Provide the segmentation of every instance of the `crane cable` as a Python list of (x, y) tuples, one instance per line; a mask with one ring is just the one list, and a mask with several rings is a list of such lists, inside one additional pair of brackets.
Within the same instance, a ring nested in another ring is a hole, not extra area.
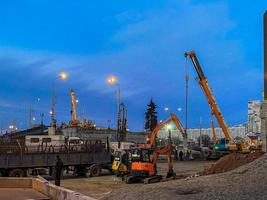
[(185, 134), (187, 138), (188, 121), (188, 90), (189, 74), (189, 66), (188, 57), (186, 57), (185, 64), (186, 68), (185, 83), (185, 88), (186, 86), (185, 91)]

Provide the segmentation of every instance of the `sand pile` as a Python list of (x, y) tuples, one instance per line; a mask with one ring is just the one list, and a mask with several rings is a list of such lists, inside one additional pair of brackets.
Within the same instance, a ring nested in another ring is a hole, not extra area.
[(248, 154), (236, 153), (232, 153), (223, 157), (214, 163), (210, 164), (212, 165), (207, 166), (203, 172), (203, 175), (213, 174), (218, 173), (220, 173), (232, 170), (237, 168), (248, 163), (249, 163), (262, 156), (264, 154), (261, 152), (253, 152)]

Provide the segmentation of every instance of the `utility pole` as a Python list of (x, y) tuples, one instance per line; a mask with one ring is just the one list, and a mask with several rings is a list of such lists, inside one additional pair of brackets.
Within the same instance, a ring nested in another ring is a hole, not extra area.
[(117, 96), (118, 100), (117, 105), (117, 136), (118, 148), (120, 148), (120, 141), (121, 143), (120, 136), (120, 130), (121, 132), (120, 128), (121, 120), (120, 115), (121, 115), (120, 100), (120, 89), (118, 86), (117, 92)]
[(29, 129), (33, 128), (32, 127), (32, 108), (30, 104), (29, 111)]
[(108, 128), (110, 131), (110, 126), (111, 120), (109, 119), (107, 120), (108, 124)]
[[(187, 143), (187, 137), (188, 121), (188, 90), (189, 74), (189, 69), (188, 58), (186, 58), (186, 70), (185, 83), (186, 87), (185, 106), (185, 129), (186, 143)], [(187, 145), (187, 144), (184, 145), (188, 146)]]
[(44, 113), (40, 113), (41, 121), (41, 125), (43, 126)]
[(202, 117), (200, 117), (200, 130), (199, 128), (200, 136), (200, 147), (202, 151)]
[(52, 103), (51, 116), (51, 120), (53, 128), (55, 125), (55, 90), (54, 92), (55, 89), (55, 85), (54, 87), (55, 83), (54, 82), (56, 81), (53, 81), (52, 84)]
[(267, 151), (267, 75), (266, 77), (267, 71), (267, 11), (265, 11), (263, 19), (263, 26), (264, 34), (263, 32), (264, 38), (264, 54), (263, 52), (264, 58), (264, 77), (263, 75), (264, 81), (264, 98), (263, 102), (261, 106), (261, 133), (262, 147), (262, 151), (265, 152)]

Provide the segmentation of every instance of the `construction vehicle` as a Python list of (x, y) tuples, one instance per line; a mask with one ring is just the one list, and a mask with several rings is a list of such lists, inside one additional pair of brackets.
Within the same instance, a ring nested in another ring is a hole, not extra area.
[(171, 113), (171, 118), (159, 124), (147, 138), (147, 144), (140, 144), (135, 148), (130, 149), (130, 165), (129, 174), (125, 177), (126, 183), (130, 183), (137, 182), (141, 181), (145, 183), (150, 183), (159, 182), (162, 178), (162, 176), (157, 174), (157, 169), (156, 165), (158, 160), (159, 155), (166, 154), (167, 159), (168, 163), (168, 172), (166, 178), (175, 177), (175, 172), (174, 174), (171, 154), (172, 148), (171, 143), (171, 139), (169, 135), (169, 140), (168, 144), (164, 147), (152, 147), (155, 143), (155, 139), (160, 129), (173, 121), (176, 126), (181, 132), (185, 138), (187, 138), (184, 130), (179, 119), (178, 120), (177, 116)]
[(127, 149), (118, 149), (113, 153), (114, 159), (112, 165), (112, 170), (113, 174), (114, 174), (119, 177), (122, 177), (130, 173), (130, 163), (131, 157), (130, 159), (131, 154), (130, 147)]
[(129, 153), (130, 155), (129, 149), (133, 147), (135, 147), (135, 143), (131, 142), (120, 142), (120, 146), (120, 148), (118, 144), (119, 142), (110, 142), (110, 147), (111, 153), (114, 158), (112, 165), (112, 170), (115, 175), (119, 176), (123, 176), (129, 173)]
[[(82, 176), (100, 176), (102, 169), (106, 169), (111, 170), (111, 155), (106, 143), (99, 140), (87, 140), (82, 143), (74, 144), (70, 142), (78, 139), (73, 138), (69, 138), (69, 142), (65, 144), (59, 142), (53, 143), (53, 137), (47, 135), (43, 136), (36, 137), (30, 136), (30, 138), (26, 138), (26, 141), (22, 140), (9, 140), (11, 141), (0, 140), (0, 176), (21, 177), (29, 175), (36, 175), (39, 170), (42, 169), (52, 175), (54, 171), (56, 163), (56, 156), (60, 157), (64, 165), (64, 169), (67, 169), (75, 175)], [(52, 139), (51, 145), (43, 144), (34, 147), (31, 143), (39, 142), (40, 141), (35, 139), (48, 139)], [(76, 146), (79, 148), (71, 148)], [(58, 139), (64, 139), (63, 137)]]
[[(190, 57), (198, 76), (198, 81), (200, 86), (206, 97), (212, 112), (212, 115), (215, 115), (217, 121), (220, 126), (225, 137), (226, 138), (223, 138), (217, 139), (216, 143), (213, 148), (214, 151), (225, 151), (225, 153), (230, 153), (227, 151), (247, 151), (248, 148), (247, 145), (240, 143), (242, 144), (236, 144), (234, 143), (227, 126), (225, 122), (221, 112), (210, 87), (209, 86), (208, 82), (203, 72), (198, 60), (194, 51), (188, 51), (190, 52), (185, 52), (185, 57)], [(216, 137), (215, 132), (212, 134)], [(213, 126), (214, 127), (214, 123)]]

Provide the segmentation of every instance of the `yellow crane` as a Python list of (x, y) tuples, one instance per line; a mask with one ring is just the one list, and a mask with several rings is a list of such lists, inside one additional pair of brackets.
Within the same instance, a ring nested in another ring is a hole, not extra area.
[(225, 137), (225, 141), (221, 140), (221, 142), (219, 145), (219, 139), (216, 146), (215, 144), (215, 150), (219, 150), (223, 149), (223, 150), (227, 149), (231, 151), (233, 151), (237, 150), (237, 145), (233, 143), (233, 141), (227, 126), (217, 103), (210, 87), (201, 67), (194, 51), (187, 51), (189, 52), (185, 52), (185, 57), (190, 57), (191, 60), (198, 75), (198, 80), (199, 84), (205, 95), (210, 106), (212, 113), (216, 118), (220, 126)]
[(75, 94), (73, 89), (72, 88), (70, 92), (71, 100), (71, 117), (70, 126), (76, 126), (80, 123), (79, 122), (77, 118), (77, 114), (76, 103)]

